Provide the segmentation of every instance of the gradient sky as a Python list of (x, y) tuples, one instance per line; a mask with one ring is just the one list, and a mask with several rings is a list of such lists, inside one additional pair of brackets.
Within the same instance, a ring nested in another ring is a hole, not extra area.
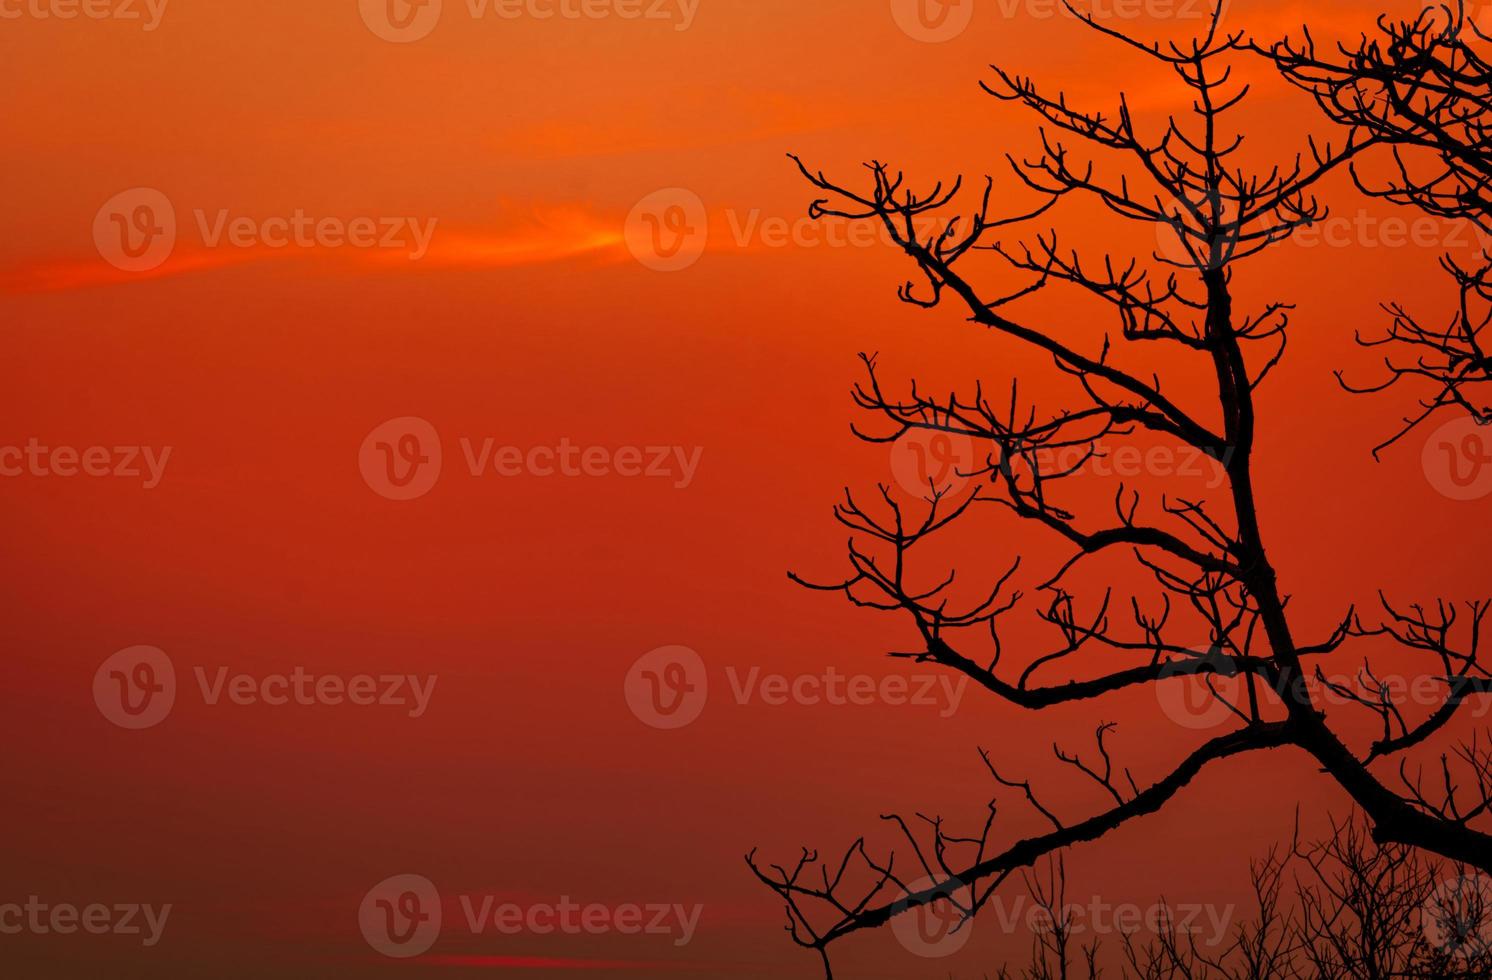
[[(1049, 365), (970, 328), (952, 307), (926, 312), (896, 303), (905, 258), (883, 247), (772, 239), (773, 221), (799, 229), (811, 194), (784, 156), (789, 151), (842, 176), (879, 157), (927, 181), (994, 171), (1011, 209), (1031, 203), (1003, 169), (1003, 154), (1037, 151), (1031, 120), (976, 88), (989, 61), (1034, 75), (1086, 106), (1109, 107), (1122, 89), (1151, 125), (1186, 103), (1176, 83), (1039, 2), (977, 0), (968, 30), (942, 44), (909, 37), (885, 0), (700, 0), (692, 18), (475, 19), (453, 0), (428, 38), (393, 44), (370, 31), (355, 0), (171, 0), (159, 22), (43, 17), (25, 0), (0, 25), (6, 208), (0, 247), (1, 445), (172, 447), (162, 481), (27, 475), (0, 480), (7, 526), (0, 639), (15, 670), (1, 712), (7, 793), (0, 901), (173, 903), (170, 924), (154, 948), (121, 936), (0, 936), (0, 956), (25, 976), (208, 977), (442, 976), (813, 977), (817, 964), (781, 935), (782, 912), (741, 863), (750, 847), (786, 861), (805, 843), (832, 854), (863, 832), (887, 844), (878, 814), (921, 810), (976, 821), (990, 792), (975, 747), (1038, 779), (1068, 814), (1092, 813), (1105, 799), (1049, 765), (1053, 738), (1081, 747), (1097, 720), (1121, 722), (1113, 747), (1143, 784), (1205, 736), (1172, 721), (1148, 693), (1033, 716), (969, 695), (950, 718), (935, 707), (735, 704), (728, 674), (907, 674), (881, 654), (911, 644), (908, 626), (790, 586), (786, 569), (828, 579), (842, 570), (843, 536), (827, 515), (841, 488), (892, 478), (889, 451), (850, 438), (858, 351), (879, 351), (888, 382), (916, 375), (937, 390), (1022, 373), (1039, 393)], [(1297, 303), (1290, 354), (1262, 392), (1258, 478), (1272, 552), (1298, 621), (1324, 633), (1352, 601), (1475, 596), (1486, 587), (1487, 501), (1448, 501), (1421, 467), (1427, 429), (1375, 463), (1367, 450), (1390, 432), (1410, 393), (1354, 400), (1337, 389), (1330, 369), (1372, 370), (1351, 336), (1383, 327), (1379, 303), (1398, 299), (1437, 318), (1448, 309), (1433, 247), (1385, 244), (1382, 221), (1405, 217), (1333, 180), (1322, 195), (1352, 226), (1345, 247), (1283, 245), (1240, 270), (1239, 295)], [(1298, 804), (1312, 827), (1347, 804), (1301, 756), (1279, 753), (1217, 765), (1162, 813), (1068, 855), (1072, 900), (1238, 902), (1251, 857), (1288, 834)], [(435, 674), (439, 685), (421, 718), (390, 707), (206, 705), (187, 676), (195, 666), (252, 674)], [(691, 943), (660, 936), (471, 935), (459, 926), (461, 894), (511, 901), (702, 905)], [(700, 447), (699, 469), (686, 488), (646, 477), (469, 477), (459, 439), (507, 446)], [(391, 249), (211, 247), (196, 222), (231, 217), (412, 218), (437, 224), (420, 261)], [(358, 931), (358, 904), (372, 885), (403, 872), (428, 876), (445, 896), (446, 929), (427, 958), (401, 963), (372, 951)], [(106, 657), (139, 644), (165, 650), (183, 682), (170, 717), (154, 728), (128, 732), (100, 716), (90, 685)], [(710, 676), (709, 704), (687, 728), (657, 731), (629, 711), (623, 681), (639, 656), (672, 644), (697, 650)], [(417, 501), (385, 500), (359, 475), (359, 445), (386, 419), (424, 418), (443, 439), (444, 475)], [(175, 252), (156, 270), (126, 273), (101, 258), (92, 229), (105, 201), (136, 187), (165, 194), (180, 224)], [(670, 187), (698, 196), (709, 223), (703, 255), (685, 269), (658, 272), (631, 255), (627, 217), (640, 200)], [(845, 944), (847, 976), (979, 976), (1028, 942), (982, 921), (958, 957), (922, 962), (883, 934)], [(1306, 100), (1265, 77), (1239, 116), (1253, 162), (1274, 161), (1328, 130)], [(1307, 18), (1323, 37), (1368, 27), (1379, 6), (1233, 1), (1229, 23), (1273, 39)], [(1066, 557), (1050, 540), (1005, 520), (963, 551), (971, 576), (1026, 554), (1028, 590)], [(1078, 206), (1049, 216), (1071, 243), (1145, 255), (1154, 238)], [(1033, 308), (1093, 341), (1106, 326), (1086, 305), (1044, 302)], [(1029, 600), (1010, 638), (1033, 653), (1053, 638), (1029, 625)], [(1173, 37), (1197, 23), (1142, 17), (1133, 29)], [(1036, 827), (1011, 799), (1002, 840)], [(1173, 378), (1167, 391), (1201, 394), (1200, 379)]]

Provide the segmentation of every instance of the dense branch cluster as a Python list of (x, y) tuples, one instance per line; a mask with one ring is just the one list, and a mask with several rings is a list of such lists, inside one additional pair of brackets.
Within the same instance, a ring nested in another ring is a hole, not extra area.
[[(1379, 193), (1438, 214), (1486, 200), (1478, 162), (1402, 135), (1403, 105), (1372, 102), (1366, 90), (1397, 86), (1404, 46), (1414, 40), (1446, 60), (1424, 67), (1416, 86), (1451, 85), (1442, 72), (1474, 73), (1457, 37), (1426, 33), (1428, 21), (1382, 26), (1392, 40), (1349, 52), (1349, 80), (1338, 84), (1310, 45), (1267, 49), (1289, 80), (1311, 91), (1343, 129), (1339, 143), (1309, 140), (1302, 154), (1259, 173), (1239, 163), (1244, 137), (1226, 132), (1227, 115), (1248, 93), (1232, 66), (1265, 50), (1212, 22), (1205, 35), (1185, 44), (1147, 45), (1072, 10), (1081, 21), (1173, 75), (1192, 97), (1190, 116), (1147, 136), (1122, 95), (1113, 113), (1085, 111), (1027, 78), (996, 68), (985, 90), (1037, 116), (1041, 151), (1033, 159), (1006, 157), (1019, 188), (1036, 203), (1000, 217), (993, 178), (984, 179), (971, 210), (949, 219), (968, 196), (960, 179), (917, 192), (904, 174), (881, 162), (868, 164), (863, 185), (845, 185), (793, 158), (818, 193), (811, 215), (877, 223), (916, 266), (920, 278), (899, 288), (902, 301), (929, 309), (951, 302), (987, 332), (1046, 354), (1079, 400), (1045, 412), (1012, 381), (1006, 393), (892, 392), (871, 355), (854, 400), (875, 422), (855, 430), (865, 441), (888, 443), (923, 432), (955, 434), (981, 447), (965, 493), (931, 483), (918, 501), (883, 487), (870, 498), (847, 493), (833, 515), (849, 535), (849, 574), (828, 582), (794, 575), (809, 588), (842, 594), (859, 607), (902, 615), (916, 628), (918, 648), (891, 654), (960, 673), (1000, 700), (1033, 711), (1161, 685), (1202, 684), (1229, 710), (1233, 728), (1197, 747), (1169, 772), (1145, 782), (1114, 760), (1109, 722), (1095, 723), (1089, 747), (1053, 746), (1055, 759), (1100, 793), (1106, 808), (1076, 818), (1059, 815), (1030, 784), (982, 754), (995, 796), (973, 829), (956, 829), (939, 816), (885, 817), (906, 849), (880, 857), (862, 837), (829, 862), (808, 848), (786, 865), (747, 856), (753, 873), (784, 902), (792, 940), (818, 953), (829, 976), (831, 944), (935, 901), (970, 919), (1021, 869), (1165, 805), (1207, 766), (1237, 755), (1287, 747), (1303, 751), (1361, 807), (1376, 839), (1492, 872), (1492, 747), (1476, 737), (1445, 753), (1429, 773), (1406, 754), (1445, 730), (1467, 701), (1492, 693), (1492, 676), (1479, 657), (1488, 603), (1400, 605), (1382, 596), (1372, 618), (1349, 610), (1328, 635), (1302, 640), (1269, 558), (1254, 487), (1255, 396), (1285, 352), (1292, 305), (1278, 300), (1248, 310), (1234, 300), (1234, 275), (1250, 257), (1327, 216), (1313, 189), (1329, 175), (1379, 152), (1398, 162), (1403, 181)], [(925, 541), (960, 533), (970, 512), (992, 506), (1032, 523), (1072, 548), (1073, 556), (1038, 586), (1037, 616), (1055, 635), (1053, 646), (1008, 660), (1001, 624), (1026, 598), (1012, 586), (1021, 561), (1008, 558), (982, 585), (922, 568)], [(1114, 441), (1141, 437), (1169, 442), (1213, 460), (1227, 480), (1213, 499), (1167, 494), (1155, 502), (1121, 483), (1106, 513), (1068, 501), (1063, 488)], [(999, 237), (1084, 197), (1168, 240), (1150, 260), (1085, 259), (1044, 230), (1014, 245)], [(1407, 710), (1369, 662), (1352, 682), (1331, 679), (1312, 661), (1363, 642), (1424, 658), (1441, 700), (1425, 718)], [(1153, 603), (1130, 597), (1124, 626), (1113, 590), (1087, 603), (1067, 584), (1076, 563), (1095, 555), (1129, 556), (1157, 592)], [(1073, 289), (1111, 311), (1117, 330), (1089, 344), (1078, 331), (1020, 316), (1021, 301), (1052, 288)], [(1212, 385), (1213, 405), (1200, 410), (1169, 394), (1160, 375), (1123, 366), (1159, 344)], [(997, 844), (999, 799), (1012, 794), (1051, 828), (1038, 836)], [(1368, 713), (1378, 737), (1354, 749), (1328, 718), (1322, 694)], [(1438, 400), (1468, 405), (1469, 365), (1462, 357), (1444, 374), (1426, 358), (1413, 370), (1446, 386)], [(1436, 104), (1441, 132), (1469, 134), (1481, 119), (1459, 103)], [(1127, 159), (1130, 172), (1109, 174), (1074, 155), (1068, 140)], [(1411, 179), (1406, 149), (1439, 151), (1446, 173)], [(1486, 297), (1485, 268), (1466, 273), (1464, 298)], [(1004, 270), (1002, 285), (990, 291), (973, 274), (990, 263)], [(1424, 337), (1403, 313), (1395, 342)], [(1404, 104), (1425, 113), (1422, 94)], [(1236, 680), (1228, 696), (1218, 679)]]
[(1068, 900), (1065, 863), (1060, 855), (1045, 860), (1042, 869), (1024, 875), (1027, 890), (1040, 914), (1029, 964), (1018, 972), (1004, 966), (996, 976), (1001, 980), (1097, 980), (1105, 974), (1098, 960), (1105, 941), (1114, 945), (1125, 974), (1142, 980), (1261, 980), (1316, 980), (1320, 978), (1418, 978), (1422, 980), (1480, 980), (1492, 973), (1492, 934), (1463, 925), (1487, 921), (1492, 902), (1486, 879), (1477, 879), (1401, 845), (1376, 843), (1358, 821), (1333, 822), (1329, 838), (1303, 844), (1298, 836), (1250, 863), (1253, 909), (1218, 941), (1198, 942), (1197, 932), (1158, 915), (1154, 932), (1133, 930), (1080, 942), (1085, 931)]
[[(1492, 63), (1488, 59), (1488, 36), (1463, 5), (1427, 8), (1413, 21), (1380, 20), (1377, 34), (1323, 53), (1307, 30), (1300, 42), (1285, 40), (1266, 50), (1287, 80), (1311, 94), (1327, 115), (1338, 123), (1371, 133), (1391, 149), (1390, 176), (1379, 181), (1352, 169), (1359, 190), (1440, 218), (1469, 224), (1485, 236), (1492, 233)], [(1392, 324), (1384, 337), (1362, 341), (1366, 346), (1387, 348), (1387, 379), (1374, 385), (1348, 385), (1353, 391), (1379, 391), (1406, 380), (1427, 382), (1430, 392), (1400, 435), (1443, 407), (1459, 408), (1484, 424), (1492, 423), (1492, 355), (1485, 330), (1492, 317), (1492, 258), (1483, 247), (1471, 256), (1447, 256), (1441, 263), (1458, 290), (1454, 312), (1443, 325), (1425, 323), (1399, 304), (1388, 304)]]

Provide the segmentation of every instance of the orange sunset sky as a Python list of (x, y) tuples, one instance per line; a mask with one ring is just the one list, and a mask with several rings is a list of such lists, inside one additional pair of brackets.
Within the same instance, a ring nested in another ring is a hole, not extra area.
[[(1121, 90), (1149, 127), (1187, 106), (1180, 84), (1039, 0), (965, 0), (963, 27), (943, 41), (908, 27), (911, 5), (881, 0), (652, 0), (509, 4), (448, 0), (400, 36), (380, 4), (343, 0), (92, 0), (0, 0), (1, 145), (6, 191), (0, 250), (0, 447), (73, 447), (140, 447), (139, 477), (44, 474), (28, 464), (0, 476), (5, 518), (5, 825), (0, 902), (170, 904), (158, 943), (127, 935), (0, 934), (0, 971), (15, 977), (818, 977), (818, 961), (786, 940), (782, 910), (741, 861), (749, 849), (790, 861), (804, 844), (833, 855), (861, 834), (889, 845), (879, 814), (924, 811), (975, 823), (991, 793), (979, 746), (1076, 815), (1102, 808), (1104, 796), (1051, 764), (1050, 744), (1117, 720), (1113, 749), (1139, 780), (1156, 777), (1206, 735), (1146, 692), (1039, 714), (934, 687), (930, 703), (772, 703), (762, 678), (929, 676), (884, 654), (916, 642), (906, 624), (791, 585), (787, 570), (829, 580), (843, 572), (844, 535), (828, 513), (844, 488), (897, 480), (906, 459), (850, 435), (859, 351), (878, 352), (884, 380), (950, 390), (978, 381), (1060, 396), (1049, 362), (976, 330), (951, 305), (928, 312), (896, 302), (906, 256), (804, 216), (813, 195), (785, 154), (851, 180), (868, 158), (887, 160), (923, 184), (994, 173), (998, 212), (1032, 205), (1003, 160), (1040, 151), (1032, 119), (978, 90), (991, 62), (1031, 75), (1085, 107), (1112, 108)], [(1257, 478), (1270, 549), (1302, 626), (1324, 635), (1352, 602), (1476, 597), (1487, 590), (1488, 499), (1451, 499), (1424, 451), (1435, 424), (1373, 460), (1414, 393), (1349, 398), (1331, 370), (1370, 376), (1377, 357), (1351, 342), (1386, 326), (1379, 304), (1395, 299), (1437, 321), (1450, 307), (1437, 257), (1478, 243), (1443, 224), (1409, 242), (1395, 228), (1415, 215), (1360, 196), (1343, 174), (1321, 187), (1338, 239), (1280, 245), (1239, 270), (1239, 295), (1297, 304), (1288, 357), (1262, 390)], [(1069, 898), (1082, 903), (1243, 902), (1250, 858), (1289, 835), (1298, 806), (1310, 830), (1350, 807), (1302, 755), (1279, 752), (1216, 765), (1162, 812), (1068, 854)], [(887, 931), (846, 941), (837, 966), (854, 978), (978, 977), (1026, 951), (1030, 935), (991, 918), (948, 960), (920, 960)], [(235, 703), (200, 686), (226, 675), (432, 678), (424, 711), (395, 705)], [(699, 914), (686, 931), (473, 931), (462, 900), (498, 905), (668, 906)], [(1268, 166), (1333, 132), (1307, 99), (1239, 56), (1256, 89), (1236, 115), (1250, 163)], [(378, 883), (410, 873), (439, 888), (444, 926), (428, 953), (389, 958), (360, 931), (360, 905)], [(136, 731), (108, 718), (95, 683), (107, 658), (140, 645), (163, 651), (178, 682), (168, 718)], [(1323, 39), (1367, 30), (1381, 11), (1411, 17), (1415, 3), (1232, 1), (1224, 24), (1270, 41), (1308, 21)], [(642, 718), (634, 664), (665, 646), (697, 652), (709, 699), (690, 724), (662, 729)], [(971, 576), (1026, 558), (1017, 584), (1030, 591), (1068, 557), (1060, 543), (1011, 519), (986, 519), (959, 553)], [(1057, 226), (1071, 245), (1145, 257), (1158, 246), (1150, 231), (1065, 201), (1030, 230)], [(409, 418), (439, 438), (441, 475), (410, 500), (379, 466), (400, 460)], [(132, 259), (118, 250), (141, 202), (163, 200), (175, 215), (170, 255)], [(1203, 28), (1187, 0), (1150, 0), (1125, 26), (1145, 36), (1180, 38)], [(1031, 307), (1094, 351), (1110, 319), (1084, 302), (1054, 296)], [(1010, 622), (1011, 658), (1051, 645), (1028, 600)], [(648, 251), (654, 225), (688, 232), (682, 260)], [(556, 472), (565, 446), (597, 449), (588, 472)], [(1012, 799), (1001, 841), (1037, 827)], [(1205, 397), (1205, 379), (1169, 375), (1167, 393)], [(1084, 491), (1109, 500), (1115, 484), (1093, 475)], [(1364, 647), (1335, 662), (1350, 674)]]

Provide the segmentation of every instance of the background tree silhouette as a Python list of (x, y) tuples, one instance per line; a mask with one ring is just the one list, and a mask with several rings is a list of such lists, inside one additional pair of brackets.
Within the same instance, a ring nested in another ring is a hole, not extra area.
[[(1235, 301), (1234, 282), (1251, 257), (1328, 215), (1313, 191), (1326, 175), (1403, 139), (1370, 120), (1340, 116), (1346, 129), (1340, 144), (1308, 142), (1307, 151), (1259, 172), (1238, 163), (1244, 137), (1225, 126), (1249, 88), (1233, 80), (1233, 65), (1260, 49), (1213, 18), (1205, 35), (1184, 44), (1144, 43), (1067, 7), (1086, 26), (1138, 51), (1190, 91), (1191, 111), (1152, 136), (1143, 135), (1123, 95), (1112, 113), (1085, 111), (1026, 77), (995, 68), (985, 90), (1036, 115), (1042, 150), (1033, 160), (1006, 159), (1033, 207), (1001, 209), (992, 177), (984, 179), (969, 210), (962, 179), (915, 191), (904, 174), (881, 162), (869, 163), (861, 184), (840, 183), (794, 157), (803, 175), (822, 195), (809, 208), (812, 218), (878, 222), (915, 265), (920, 278), (898, 290), (902, 301), (931, 309), (949, 300), (992, 335), (1047, 355), (1076, 398), (1049, 412), (1023, 398), (1018, 379), (998, 397), (984, 390), (933, 396), (915, 384), (893, 393), (871, 354), (853, 398), (877, 423), (855, 431), (868, 442), (891, 442), (923, 431), (953, 434), (981, 446), (968, 494), (930, 483), (922, 500), (905, 500), (882, 486), (868, 504), (848, 491), (833, 516), (850, 533), (848, 574), (829, 582), (793, 575), (805, 587), (841, 594), (857, 606), (900, 614), (916, 627), (920, 648), (895, 656), (961, 673), (996, 698), (1030, 711), (1091, 700), (1145, 686), (1204, 684), (1231, 714), (1234, 728), (1197, 746), (1172, 770), (1143, 783), (1113, 759), (1107, 739), (1114, 726), (1095, 719), (1090, 749), (1056, 748), (1056, 758), (1099, 789), (1111, 805), (1076, 818), (1057, 814), (1032, 784), (981, 752), (996, 789), (1032, 806), (1050, 829), (1007, 844), (998, 843), (995, 800), (973, 830), (955, 831), (941, 817), (887, 817), (907, 851), (881, 857), (861, 838), (828, 862), (806, 847), (794, 861), (773, 864), (747, 854), (749, 868), (784, 901), (791, 939), (818, 953), (829, 977), (833, 944), (920, 906), (946, 903), (966, 922), (1014, 875), (1071, 844), (1092, 840), (1166, 805), (1205, 768), (1236, 756), (1289, 748), (1305, 753), (1357, 803), (1376, 842), (1427, 851), (1473, 868), (1492, 872), (1492, 752), (1480, 737), (1461, 744), (1425, 771), (1405, 758), (1445, 727), (1468, 699), (1492, 692), (1492, 677), (1478, 659), (1487, 602), (1400, 604), (1386, 598), (1368, 619), (1348, 610), (1328, 635), (1304, 637), (1287, 609), (1255, 498), (1256, 396), (1285, 353), (1292, 305), (1280, 299), (1250, 309)], [(1020, 561), (1011, 557), (971, 592), (965, 574), (925, 571), (926, 542), (958, 535), (971, 511), (994, 505), (1046, 530), (1077, 552), (1040, 585), (1039, 617), (1058, 637), (1052, 650), (1005, 656), (1001, 624), (1023, 597), (1010, 587)], [(1115, 441), (1154, 438), (1213, 459), (1227, 478), (1215, 500), (1118, 488), (1109, 514), (1067, 499), (1068, 481)], [(1079, 197), (1094, 199), (1121, 218), (1158, 229), (1166, 241), (1150, 263), (1080, 256), (1049, 230), (1013, 246), (997, 236)], [(1418, 655), (1443, 690), (1438, 708), (1419, 718), (1368, 665), (1353, 684), (1329, 680), (1317, 665), (1326, 656), (1368, 637)], [(1130, 626), (1120, 628), (1112, 589), (1086, 603), (1066, 583), (1086, 557), (1126, 553), (1157, 591), (1156, 602), (1130, 601)], [(1085, 350), (1079, 323), (1052, 325), (1012, 311), (1050, 289), (1071, 289), (1108, 305), (1118, 327)], [(1324, 689), (1371, 715), (1380, 734), (1367, 745), (1350, 745), (1321, 702)], [(1110, 176), (1074, 155), (1063, 139), (1123, 156), (1134, 172)], [(1450, 192), (1442, 179), (1384, 192), (1427, 208)], [(1207, 378), (1208, 399), (1171, 393), (1161, 375), (1179, 368), (1188, 379)], [(1004, 267), (1011, 281), (993, 290), (975, 282), (974, 255)], [(1220, 677), (1235, 678), (1241, 693), (1229, 698), (1216, 685)], [(1315, 84), (1287, 65), (1286, 76), (1307, 87)]]
[[(1121, 932), (1116, 952), (1126, 975), (1147, 980), (1261, 980), (1420, 978), (1427, 980), (1478, 980), (1492, 974), (1492, 939), (1485, 928), (1492, 893), (1471, 880), (1448, 875), (1444, 864), (1403, 845), (1375, 843), (1359, 821), (1334, 822), (1331, 835), (1320, 842), (1302, 843), (1298, 837), (1251, 862), (1252, 908), (1232, 926), (1225, 940), (1204, 948), (1192, 933), (1162, 925), (1153, 938), (1141, 940), (1137, 932)], [(1030, 962), (1018, 972), (1002, 967), (999, 980), (1051, 980), (1082, 977), (1095, 980), (1104, 974), (1098, 961), (1105, 940), (1074, 941), (1084, 926), (1065, 899), (1065, 867), (1060, 856), (1044, 859), (1044, 868), (1023, 876), (1041, 925), (1033, 938)], [(1482, 929), (1463, 929), (1465, 923), (1478, 923)]]

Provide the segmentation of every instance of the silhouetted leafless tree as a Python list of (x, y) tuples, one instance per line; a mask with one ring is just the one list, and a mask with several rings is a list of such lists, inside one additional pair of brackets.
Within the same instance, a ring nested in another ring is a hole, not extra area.
[[(1492, 752), (1476, 740), (1441, 758), (1430, 780), (1405, 757), (1447, 725), (1468, 699), (1492, 692), (1492, 678), (1478, 657), (1487, 604), (1402, 606), (1387, 601), (1371, 623), (1349, 609), (1329, 635), (1302, 639), (1269, 554), (1254, 482), (1257, 392), (1284, 355), (1291, 305), (1279, 300), (1248, 310), (1235, 303), (1234, 278), (1250, 257), (1328, 214), (1312, 190), (1323, 178), (1388, 140), (1369, 125), (1350, 125), (1340, 145), (1309, 141), (1309, 152), (1261, 172), (1247, 172), (1235, 157), (1244, 137), (1226, 132), (1227, 115), (1248, 92), (1231, 78), (1234, 59), (1251, 57), (1249, 42), (1212, 22), (1205, 36), (1184, 44), (1143, 44), (1069, 7), (1087, 25), (1174, 75), (1192, 96), (1191, 118), (1145, 137), (1122, 95), (1115, 113), (1084, 111), (1025, 77), (996, 68), (986, 90), (1037, 115), (1042, 151), (1034, 160), (1007, 159), (1033, 206), (1001, 212), (992, 178), (984, 181), (972, 211), (946, 221), (965, 199), (962, 179), (916, 192), (903, 174), (878, 161), (867, 165), (864, 185), (842, 184), (798, 160), (802, 175), (823, 194), (810, 208), (812, 217), (878, 222), (915, 265), (921, 279), (898, 290), (902, 301), (930, 309), (950, 300), (989, 333), (1048, 355), (1079, 401), (1048, 412), (1024, 400), (1018, 382), (997, 399), (982, 389), (947, 396), (887, 390), (875, 356), (863, 356), (867, 378), (855, 391), (855, 402), (881, 424), (857, 435), (881, 444), (926, 431), (963, 436), (982, 447), (969, 494), (931, 483), (922, 501), (905, 500), (883, 486), (870, 504), (847, 492), (834, 517), (849, 532), (849, 574), (833, 582), (794, 579), (869, 609), (898, 613), (916, 628), (919, 647), (892, 655), (956, 671), (1004, 702), (1032, 711), (1165, 684), (1205, 684), (1228, 705), (1237, 725), (1196, 747), (1170, 771), (1143, 783), (1112, 758), (1109, 723), (1095, 722), (1091, 749), (1055, 749), (1056, 758), (1099, 791), (1107, 806), (1077, 818), (1058, 814), (1032, 786), (983, 753), (997, 796), (1012, 791), (1050, 826), (1041, 834), (1002, 844), (996, 839), (996, 799), (973, 830), (957, 831), (939, 816), (885, 817), (907, 851), (880, 857), (863, 837), (827, 863), (810, 848), (783, 865), (747, 856), (748, 866), (784, 902), (791, 939), (818, 954), (829, 977), (833, 944), (923, 905), (946, 905), (967, 921), (1011, 876), (1070, 845), (1092, 840), (1167, 804), (1205, 768), (1229, 758), (1289, 747), (1303, 752), (1357, 802), (1378, 841), (1423, 849), (1491, 871)], [(929, 574), (918, 560), (929, 540), (957, 533), (971, 511), (993, 505), (1046, 530), (1077, 552), (1042, 584), (1038, 616), (1058, 635), (1055, 648), (1006, 660), (1001, 621), (1020, 604), (1014, 560), (973, 590), (952, 571)], [(1067, 500), (1068, 481), (1115, 440), (1157, 438), (1215, 460), (1227, 479), (1216, 500), (1166, 495), (1157, 502), (1121, 484), (1108, 516)], [(1444, 688), (1439, 708), (1415, 718), (1368, 666), (1354, 685), (1320, 680), (1374, 717), (1382, 732), (1370, 745), (1348, 746), (1308, 675), (1317, 660), (1368, 637), (1419, 654)], [(997, 236), (1078, 196), (1094, 199), (1122, 218), (1160, 229), (1175, 242), (1154, 255), (1154, 264), (1082, 257), (1048, 231), (1015, 246)], [(1090, 556), (1128, 553), (1159, 590), (1158, 604), (1130, 600), (1131, 629), (1115, 626), (1112, 591), (1088, 605), (1066, 587), (1074, 565)], [(1013, 312), (1024, 300), (1058, 287), (1108, 305), (1119, 332), (1085, 348), (1082, 323), (1052, 325)], [(1161, 364), (1207, 378), (1211, 404), (1191, 406), (1166, 391)], [(1127, 159), (1135, 175), (1107, 176), (1073, 156), (1062, 135)], [(973, 277), (974, 255), (1006, 268), (1012, 281), (992, 292)], [(1122, 365), (1160, 346), (1170, 350), (1147, 371)], [(1242, 693), (1229, 701), (1214, 684), (1220, 677), (1236, 678)], [(1177, 638), (1182, 617), (1206, 630)]]
[[(1311, 94), (1330, 118), (1355, 130), (1369, 132), (1392, 148), (1392, 175), (1380, 180), (1352, 170), (1360, 190), (1444, 219), (1466, 222), (1492, 235), (1492, 62), (1488, 61), (1489, 37), (1461, 0), (1441, 6), (1429, 6), (1415, 20), (1378, 19), (1376, 33), (1322, 51), (1307, 29), (1299, 41), (1288, 39), (1261, 50), (1273, 59), (1286, 80)], [(1447, 256), (1441, 262), (1457, 289), (1457, 306), (1445, 327), (1426, 324), (1397, 302), (1386, 307), (1392, 322), (1386, 336), (1362, 341), (1365, 346), (1388, 348), (1386, 381), (1362, 386), (1342, 382), (1355, 392), (1381, 391), (1407, 379), (1428, 382), (1431, 393), (1387, 446), (1443, 407), (1459, 408), (1484, 424), (1492, 423), (1492, 355), (1485, 329), (1492, 318), (1492, 256), (1484, 251), (1473, 260)]]

